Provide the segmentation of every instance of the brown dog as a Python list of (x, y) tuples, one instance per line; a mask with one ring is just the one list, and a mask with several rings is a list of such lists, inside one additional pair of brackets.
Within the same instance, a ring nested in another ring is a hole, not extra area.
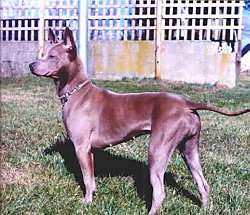
[(29, 65), (32, 73), (39, 76), (52, 77), (55, 81), (58, 95), (62, 104), (63, 119), (65, 127), (69, 136), (73, 142), (81, 168), (86, 189), (84, 201), (87, 203), (92, 202), (93, 193), (96, 189), (94, 175), (93, 156), (92, 149), (97, 148), (103, 148), (115, 145), (134, 137), (146, 133), (151, 134), (148, 153), (149, 161), (150, 181), (153, 188), (152, 204), (149, 214), (151, 215), (156, 214), (160, 207), (165, 196), (163, 179), (168, 163), (175, 148), (178, 147), (198, 187), (204, 208), (208, 202), (209, 187), (203, 175), (199, 159), (198, 150), (199, 137), (201, 128), (200, 118), (196, 110), (209, 110), (229, 116), (236, 116), (250, 111), (250, 108), (242, 111), (228, 113), (218, 108), (208, 106), (207, 104), (193, 102), (183, 97), (167, 93), (140, 93), (120, 94), (96, 87), (87, 77), (81, 61), (77, 56), (77, 50), (71, 30), (66, 28), (64, 35), (64, 40), (61, 44), (56, 42), (53, 32), (50, 30), (49, 36), (52, 46), (48, 49), (43, 58)]

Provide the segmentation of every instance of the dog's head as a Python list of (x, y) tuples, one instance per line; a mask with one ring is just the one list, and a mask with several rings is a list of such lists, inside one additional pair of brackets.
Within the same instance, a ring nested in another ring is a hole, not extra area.
[(38, 76), (42, 76), (49, 77), (56, 79), (57, 79), (61, 76), (64, 75), (63, 73), (68, 70), (66, 69), (77, 57), (77, 50), (72, 31), (67, 27), (65, 28), (64, 34), (63, 41), (59, 43), (56, 38), (52, 30), (50, 28), (49, 31), (49, 35), (48, 37), (51, 45), (47, 48), (45, 50), (42, 57), (29, 65), (30, 71), (34, 74)]

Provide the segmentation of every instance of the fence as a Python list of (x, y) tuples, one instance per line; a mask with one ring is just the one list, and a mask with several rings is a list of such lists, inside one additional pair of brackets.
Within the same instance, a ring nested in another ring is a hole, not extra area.
[[(204, 72), (210, 63), (205, 58), (212, 60), (216, 66), (204, 74), (203, 82), (215, 82), (215, 80), (222, 80), (227, 77), (226, 70), (235, 71), (235, 64), (239, 64), (235, 58), (240, 47), (237, 43), (241, 41), (242, 27), (243, 0), (88, 0), (88, 10), (89, 70), (97, 77), (103, 78), (122, 77), (154, 77), (178, 80), (184, 76), (179, 72), (180, 62), (173, 66), (167, 67), (191, 51), (195, 58), (199, 54), (202, 59), (196, 58), (198, 62), (204, 62), (198, 66), (204, 68)], [(26, 47), (30, 47), (31, 42), (40, 41), (41, 47), (43, 39), (47, 40), (47, 32), (49, 27), (55, 30), (58, 37), (62, 39), (62, 32), (65, 26), (69, 26), (77, 39), (79, 35), (78, 28), (79, 21), (78, 0), (40, 0), (38, 5), (36, 0), (27, 1), (23, 0), (7, 0), (1, 3), (0, 37), (1, 41), (27, 41)], [(211, 80), (207, 77), (210, 72), (216, 74), (219, 70), (224, 71)], [(224, 52), (233, 54), (224, 59)], [(175, 47), (181, 48), (181, 53), (177, 53), (178, 51)], [(165, 65), (165, 59), (172, 59)], [(189, 70), (184, 67), (180, 70), (186, 69), (189, 77)], [(194, 82), (199, 82), (198, 75)], [(21, 47), (19, 43), (15, 48)]]
[[(70, 26), (76, 36), (77, 36), (78, 16), (78, 0), (66, 0), (62, 1), (58, 0), (52, 0), (40, 1), (40, 6), (38, 3), (39, 1), (33, 0), (27, 1), (19, 0), (13, 1), (3, 1), (0, 9), (2, 14), (1, 21), (0, 19), (1, 32), (0, 36), (2, 41), (39, 41), (39, 29), (44, 28), (44, 34), (46, 40), (47, 38), (47, 32), (50, 27), (54, 29), (58, 37), (61, 38), (63, 29), (66, 26)], [(40, 23), (42, 19), (43, 23)]]
[(106, 1), (91, 0), (89, 8), (89, 20), (90, 40), (154, 40), (156, 36), (156, 30), (160, 32), (161, 40), (206, 40), (236, 41), (241, 39), (242, 19), (242, 9), (245, 1), (235, 0), (167, 0), (163, 1), (149, 0), (122, 0), (118, 1), (114, 0)]
[[(168, 70), (176, 69), (176, 65), (170, 68), (165, 66), (165, 59), (169, 57), (166, 50), (171, 46), (168, 41), (184, 42), (180, 48), (185, 47), (190, 50), (195, 50), (199, 53), (198, 47), (203, 50), (202, 56), (204, 52), (209, 53), (209, 49), (218, 54), (218, 50), (228, 53), (236, 53), (240, 48), (237, 42), (241, 40), (242, 28), (242, 17), (244, 1), (240, 0), (137, 0), (109, 0), (105, 1), (99, 0), (89, 0), (89, 40), (97, 42), (91, 46), (94, 49), (103, 49), (94, 53), (92, 57), (100, 66), (93, 67), (93, 70), (100, 71), (96, 73), (107, 75), (109, 70), (118, 71), (110, 73), (109, 77), (116, 76), (117, 72), (126, 76), (130, 73), (121, 71), (131, 70), (132, 76), (141, 76), (140, 72), (148, 75), (150, 70), (154, 69), (156, 78), (162, 78), (179, 80), (181, 79), (176, 77), (182, 73), (173, 72), (170, 76)], [(208, 48), (206, 43), (200, 47), (197, 42), (218, 42), (220, 48), (216, 49), (217, 45)], [(149, 50), (152, 52), (151, 57), (154, 61), (149, 60), (148, 54), (132, 51), (138, 49), (138, 45), (143, 50)], [(223, 70), (228, 70), (228, 65), (232, 63), (233, 55), (225, 61), (227, 65), (217, 65)], [(117, 57), (109, 51), (110, 46), (113, 52), (117, 47), (122, 52), (128, 52), (131, 57), (116, 52)], [(137, 65), (141, 65), (141, 67), (132, 66), (128, 69), (120, 59), (126, 59), (127, 64)], [(146, 61), (150, 66), (146, 67), (145, 65), (140, 63), (140, 59)], [(172, 52), (176, 53), (178, 59), (181, 55), (173, 48)], [(110, 57), (110, 61), (104, 56), (104, 52)], [(108, 43), (109, 40), (110, 42), (106, 49), (104, 44)], [(118, 62), (112, 68), (112, 62)], [(221, 75), (220, 80), (224, 79), (225, 75)], [(143, 41), (148, 42), (152, 41), (154, 43), (143, 43)], [(99, 41), (103, 41), (103, 48), (101, 45)], [(191, 46), (185, 46), (188, 42)], [(229, 69), (235, 71), (235, 67)], [(182, 52), (187, 54), (188, 50)], [(172, 59), (175, 63), (177, 59)], [(205, 61), (202, 59), (197, 59), (200, 61)], [(187, 75), (186, 80), (190, 80)], [(134, 44), (128, 43), (134, 41)], [(208, 63), (204, 62), (204, 66)], [(199, 81), (198, 78), (194, 81)]]
[[(160, 31), (161, 40), (185, 40), (234, 41), (241, 40), (242, 20), (242, 12), (244, 1), (240, 0), (163, 0), (158, 1), (154, 0), (89, 0), (89, 40), (156, 40), (156, 31)], [(8, 1), (3, 2), (1, 8), (2, 15), (1, 22), (1, 37), (3, 41), (9, 40), (22, 41), (38, 41), (39, 21), (44, 12), (44, 16), (45, 38), (49, 27), (55, 29), (59, 37), (62, 37), (61, 32), (65, 26), (70, 26), (77, 37), (78, 15), (78, 0), (49, 0), (45, 1), (45, 10), (41, 12), (41, 5), (38, 5), (36, 0), (26, 1), (17, 0), (17, 4), (13, 5)]]
[(44, 39), (47, 40), (48, 30), (49, 26), (54, 29), (57, 37), (62, 38), (62, 33), (65, 26), (69, 26), (73, 31), (76, 38), (78, 37), (78, 0), (7, 0), (1, 1), (0, 8), (1, 20), (0, 21), (1, 58), (0, 66), (1, 72), (0, 76), (6, 76), (21, 75), (29, 71), (28, 66), (29, 63), (42, 53), (42, 49), (44, 46)]
[(90, 31), (89, 38), (91, 40), (154, 40), (156, 28), (156, 1), (144, 1), (124, 0), (119, 2), (117, 1), (99, 1), (91, 0), (89, 7), (89, 33)]

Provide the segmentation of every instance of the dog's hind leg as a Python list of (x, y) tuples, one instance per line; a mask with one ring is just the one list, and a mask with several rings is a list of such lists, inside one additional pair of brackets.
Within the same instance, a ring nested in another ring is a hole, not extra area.
[(208, 203), (209, 190), (209, 186), (202, 172), (202, 170), (199, 157), (199, 151), (198, 147), (199, 143), (199, 130), (197, 134), (196, 134), (185, 142), (180, 148), (181, 153), (184, 160), (186, 164), (192, 175), (193, 179), (196, 183), (198, 187), (200, 195), (201, 195), (202, 205), (203, 207), (207, 207)]
[(164, 175), (169, 161), (174, 150), (178, 144), (184, 137), (182, 129), (179, 123), (171, 124), (171, 129), (165, 129), (160, 131), (156, 130), (157, 133), (152, 132), (150, 141), (149, 150), (149, 163), (150, 181), (153, 189), (152, 202), (151, 208), (148, 215), (153, 215), (158, 214), (162, 203), (165, 197), (164, 184)]

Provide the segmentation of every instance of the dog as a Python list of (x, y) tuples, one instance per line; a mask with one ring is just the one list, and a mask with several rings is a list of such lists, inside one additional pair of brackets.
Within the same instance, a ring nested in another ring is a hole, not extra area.
[(120, 94), (103, 89), (96, 86), (88, 79), (83, 65), (77, 54), (77, 50), (72, 31), (66, 26), (62, 43), (58, 42), (52, 30), (49, 30), (49, 38), (51, 46), (45, 50), (44, 56), (29, 65), (31, 71), (34, 75), (48, 77), (54, 79), (58, 95), (62, 105), (63, 121), (68, 135), (74, 144), (76, 155), (80, 165), (86, 190), (85, 196), (83, 201), (91, 204), (96, 187), (94, 176), (93, 153), (93, 149), (101, 149), (112, 146), (128, 140), (134, 137), (144, 134), (150, 134), (150, 140), (148, 152), (150, 182), (153, 188), (151, 209), (149, 211), (149, 215), (157, 214), (165, 197), (164, 186), (164, 175), (168, 163), (175, 148), (179, 149), (184, 160), (194, 179), (198, 186), (202, 204), (205, 208), (208, 204), (209, 186), (203, 175), (198, 152), (198, 148), (201, 124), (198, 110), (204, 110), (216, 112), (228, 116), (236, 116), (250, 112), (250, 108), (235, 112), (228, 112), (222, 109), (210, 106), (205, 103), (197, 103), (181, 96), (164, 92), (126, 93)]

